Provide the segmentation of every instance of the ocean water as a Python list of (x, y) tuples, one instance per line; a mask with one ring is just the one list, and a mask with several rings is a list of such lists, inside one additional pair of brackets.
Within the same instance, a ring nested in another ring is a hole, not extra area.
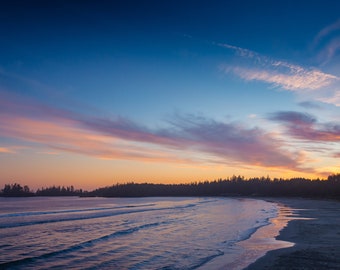
[[(227, 269), (241, 269), (239, 264), (232, 261), (249, 252), (238, 243), (250, 238), (258, 229), (267, 225), (278, 215), (278, 206), (274, 203), (259, 200), (247, 199), (215, 198), (88, 198), (66, 197), (34, 197), (30, 198), (0, 198), (0, 269), (215, 269), (214, 261), (225, 262), (233, 266)], [(250, 258), (248, 264), (255, 258)]]

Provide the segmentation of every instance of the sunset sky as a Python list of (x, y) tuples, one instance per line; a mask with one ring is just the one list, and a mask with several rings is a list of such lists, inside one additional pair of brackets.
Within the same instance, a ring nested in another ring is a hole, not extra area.
[(4, 0), (0, 8), (0, 189), (7, 183), (17, 182), (35, 189), (42, 186), (67, 185), (88, 189), (126, 182), (183, 183), (229, 177), (233, 175), (254, 176), (323, 178), (332, 173), (340, 173), (340, 1), (187, 1), (183, 0), (159, 1), (130, 0), (114, 1), (22, 1)]

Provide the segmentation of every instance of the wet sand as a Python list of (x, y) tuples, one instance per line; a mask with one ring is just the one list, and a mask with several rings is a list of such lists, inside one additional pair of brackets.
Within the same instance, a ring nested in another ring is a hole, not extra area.
[(331, 200), (292, 199), (275, 198), (269, 201), (277, 202), (294, 210), (292, 213), (287, 213), (287, 218), (291, 219), (286, 227), (282, 229), (276, 239), (283, 241), (294, 243), (294, 246), (273, 250), (268, 252), (254, 263), (247, 267), (246, 270), (269, 270), (273, 269), (278, 270), (308, 270), (319, 270), (340, 269), (340, 202)]
[(222, 256), (216, 258), (199, 268), (199, 270), (212, 270), (210, 269), (219, 270), (240, 270), (244, 269), (249, 265), (266, 254), (268, 250), (272, 250), (285, 248), (293, 246), (294, 244), (290, 242), (277, 240), (276, 237), (282, 229), (287, 225), (288, 221), (292, 219), (293, 211), (291, 208), (280, 203), (279, 212), (277, 217), (270, 219), (270, 224), (259, 228), (256, 231), (250, 238), (230, 246), (228, 251)]

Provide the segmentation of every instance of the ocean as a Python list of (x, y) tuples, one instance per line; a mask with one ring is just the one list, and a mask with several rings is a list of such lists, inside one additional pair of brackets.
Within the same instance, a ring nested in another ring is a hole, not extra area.
[[(223, 265), (229, 265), (228, 269), (242, 269), (255, 260), (259, 255), (250, 256), (252, 250), (246, 245), (239, 245), (250, 239), (259, 228), (265, 229), (279, 214), (279, 206), (275, 203), (254, 199), (219, 198), (211, 197), (204, 198), (164, 197), (134, 198), (89, 198), (67, 197), (31, 197), (29, 198), (0, 198), (0, 269), (165, 269), (224, 269)], [(266, 251), (271, 248), (261, 247)]]

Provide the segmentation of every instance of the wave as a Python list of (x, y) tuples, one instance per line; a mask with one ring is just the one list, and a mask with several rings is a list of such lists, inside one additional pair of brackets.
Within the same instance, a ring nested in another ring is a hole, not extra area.
[(216, 250), (216, 253), (218, 254), (213, 254), (209, 256), (204, 257), (199, 259), (198, 263), (197, 263), (193, 266), (189, 268), (189, 270), (193, 270), (198, 268), (206, 264), (217, 257), (222, 256), (225, 254), (224, 252), (220, 250)]
[[(198, 204), (188, 204), (186, 205), (170, 207), (165, 207), (151, 208), (132, 210), (127, 211), (107, 212), (102, 212), (84, 216), (68, 216), (64, 218), (52, 219), (38, 220), (18, 222), (16, 221), (12, 223), (4, 223), (0, 224), (0, 229), (27, 226), (46, 224), (51, 223), (62, 222), (82, 220), (102, 218), (113, 216), (122, 215), (132, 214), (136, 213), (167, 210), (178, 209), (182, 209), (194, 207)], [(129, 206), (110, 208), (97, 208), (96, 212), (99, 209), (104, 209), (101, 211), (122, 209), (126, 208), (131, 209), (139, 207), (140, 206)], [(85, 212), (85, 208), (80, 210), (61, 210), (66, 212), (60, 212), (62, 213), (70, 213)], [(146, 206), (151, 206), (156, 204), (143, 205)], [(48, 211), (53, 213), (58, 211)], [(46, 214), (41, 214), (44, 215)]]
[[(15, 239), (16, 234), (25, 234), (22, 244), (6, 246), (0, 246), (3, 250), (2, 259), (0, 255), (0, 269), (45, 269), (53, 267), (87, 269), (188, 269), (192, 270), (204, 268), (215, 263), (215, 258), (225, 255), (237, 253), (238, 249), (234, 247), (237, 243), (248, 239), (261, 227), (268, 225), (273, 217), (277, 215), (277, 209), (275, 205), (262, 201), (239, 200), (222, 198), (168, 199), (152, 199), (115, 200), (109, 204), (105, 204), (101, 201), (95, 205), (90, 202), (81, 209), (76, 209), (77, 205), (67, 209), (50, 209), (50, 211), (30, 212), (24, 214), (16, 213), (1, 214), (7, 218), (0, 219), (0, 228), (9, 227), (19, 227), (18, 229), (1, 231), (11, 239)], [(44, 232), (50, 232), (53, 240), (60, 236), (55, 244), (51, 242), (47, 249), (40, 249), (47, 244), (50, 236)], [(32, 243), (32, 235), (43, 230), (43, 237)], [(52, 223), (61, 222), (52, 225), (29, 227), (31, 225)], [(225, 258), (216, 259), (217, 264)], [(9, 240), (2, 244), (14, 242)], [(19, 228), (26, 225), (28, 228)], [(80, 220), (90, 220), (86, 222)]]
[(40, 255), (39, 256), (23, 258), (23, 259), (12, 261), (4, 263), (0, 263), (0, 269), (7, 269), (18, 266), (30, 264), (33, 264), (42, 259), (47, 259), (56, 256), (60, 255), (64, 255), (68, 253), (80, 250), (86, 248), (91, 247), (102, 241), (106, 241), (115, 238), (130, 234), (153, 227), (156, 227), (161, 225), (170, 224), (174, 220), (166, 220), (166, 221), (150, 223), (122, 230), (109, 234), (93, 239), (74, 245), (64, 249), (51, 252)]
[(31, 216), (49, 215), (58, 214), (70, 213), (89, 212), (94, 211), (111, 210), (127, 208), (146, 207), (151, 206), (155, 206), (155, 204), (143, 204), (141, 205), (127, 205), (125, 206), (107, 207), (92, 208), (80, 209), (58, 210), (48, 211), (42, 211), (26, 212), (10, 213), (4, 214), (0, 214), (0, 218), (16, 217)]
[(228, 246), (232, 246), (236, 244), (237, 243), (250, 239), (253, 234), (259, 229), (263, 227), (267, 226), (271, 224), (271, 219), (272, 219), (278, 215), (277, 209), (272, 209), (266, 210), (262, 209), (261, 212), (268, 214), (272, 214), (266, 218), (262, 219), (258, 219), (256, 220), (254, 225), (247, 229), (242, 231), (238, 231), (238, 235), (235, 239), (227, 240), (223, 241), (222, 243), (226, 244)]

